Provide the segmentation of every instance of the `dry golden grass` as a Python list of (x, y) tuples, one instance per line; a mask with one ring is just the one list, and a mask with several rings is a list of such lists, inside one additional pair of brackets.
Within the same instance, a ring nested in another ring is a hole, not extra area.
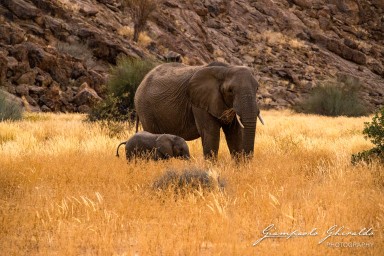
[(78, 2), (71, 0), (59, 0), (58, 2), (65, 8), (74, 12), (78, 12), (80, 9), (80, 4)]
[[(377, 164), (353, 166), (349, 163), (351, 154), (372, 146), (362, 137), (363, 122), (370, 118), (330, 118), (272, 111), (265, 111), (264, 116), (266, 126), (258, 128), (253, 161), (237, 164), (231, 160), (224, 140), (222, 140), (217, 164), (204, 161), (199, 140), (188, 142), (194, 159), (189, 162), (174, 159), (169, 161), (142, 161), (127, 164), (125, 159), (114, 157), (117, 144), (134, 133), (130, 130), (111, 138), (107, 130), (97, 125), (82, 122), (84, 116), (76, 115), (34, 114), (19, 122), (0, 122), (0, 249), (3, 255), (267, 255), (379, 255), (384, 251), (383, 234), (384, 209), (383, 196), (384, 180), (383, 175), (384, 167)], [(153, 182), (169, 168), (181, 170), (190, 166), (215, 170), (226, 183), (225, 190), (199, 191), (180, 197), (170, 191), (161, 193), (152, 189)], [(318, 236), (286, 239), (266, 239), (256, 246), (252, 246), (255, 241), (263, 236), (260, 232), (270, 224), (274, 224), (279, 232), (308, 231), (317, 228)], [(354, 230), (373, 227), (374, 235), (370, 237), (332, 237), (322, 244), (318, 243), (328, 229), (335, 224)], [(370, 248), (329, 248), (327, 243), (340, 241), (374, 243)]]
[[(146, 31), (144, 31), (139, 34), (138, 43), (140, 46), (145, 47), (149, 46), (151, 44), (152, 40), (148, 35)], [(128, 26), (122, 26), (122, 27), (118, 29), (117, 33), (122, 36), (126, 37), (130, 39), (133, 39), (133, 35), (134, 31), (133, 28), (132, 28)]]
[(287, 35), (283, 34), (282, 33), (268, 30), (267, 30), (263, 32), (263, 33), (251, 36), (253, 40), (257, 42), (262, 41), (266, 42), (270, 45), (276, 45), (280, 46), (285, 45), (285, 44), (290, 46), (291, 48), (296, 49), (306, 48), (305, 42), (301, 40), (296, 38), (293, 38)]

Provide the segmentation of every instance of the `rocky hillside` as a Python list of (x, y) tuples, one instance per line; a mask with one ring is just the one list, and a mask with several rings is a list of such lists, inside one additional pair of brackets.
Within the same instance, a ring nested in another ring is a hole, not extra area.
[(30, 110), (43, 111), (75, 111), (86, 112), (92, 104), (103, 98), (103, 87), (107, 78), (110, 65), (115, 65), (118, 57), (124, 55), (140, 58), (151, 57), (162, 59), (172, 51), (180, 54), (184, 63), (195, 65), (206, 63), (216, 60), (252, 67), (260, 84), (259, 101), (264, 108), (284, 108), (293, 105), (302, 98), (320, 81), (329, 79), (352, 80), (361, 86), (361, 96), (372, 110), (384, 104), (384, 1), (380, 0), (162, 0), (151, 18), (147, 30), (135, 44), (131, 39), (133, 25), (128, 13), (123, 11), (119, 0), (0, 0), (0, 87), (19, 98)]

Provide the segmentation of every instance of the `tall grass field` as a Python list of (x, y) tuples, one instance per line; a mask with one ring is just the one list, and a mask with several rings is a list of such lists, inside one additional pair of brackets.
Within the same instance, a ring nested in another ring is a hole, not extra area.
[[(264, 111), (266, 125), (257, 127), (254, 158), (247, 162), (235, 162), (229, 155), (224, 136), (222, 135), (218, 160), (214, 162), (204, 160), (200, 140), (188, 142), (192, 157), (190, 161), (174, 159), (167, 161), (139, 161), (126, 163), (124, 149), (120, 148), (120, 158), (115, 157), (117, 145), (131, 136), (135, 131), (127, 125), (122, 131), (95, 123), (84, 122), (85, 116), (76, 114), (27, 114), (22, 121), (0, 122), (0, 255), (383, 255), (384, 249), (383, 223), (384, 219), (384, 167), (378, 163), (351, 165), (351, 154), (373, 147), (362, 135), (364, 124), (371, 118), (324, 117), (292, 113), (288, 111)], [(208, 171), (214, 180), (219, 180), (225, 187), (195, 188), (182, 193), (173, 189), (158, 190), (153, 185), (169, 170), (179, 172), (193, 168)]]

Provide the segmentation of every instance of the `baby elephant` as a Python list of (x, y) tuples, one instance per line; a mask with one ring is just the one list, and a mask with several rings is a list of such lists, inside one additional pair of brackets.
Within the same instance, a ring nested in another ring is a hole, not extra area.
[(189, 159), (190, 155), (188, 146), (185, 140), (178, 136), (167, 134), (153, 134), (145, 131), (143, 132), (139, 132), (134, 135), (127, 141), (120, 143), (117, 149), (116, 156), (119, 157), (118, 150), (121, 145), (125, 144), (126, 156), (127, 160), (130, 160), (136, 157), (149, 157), (155, 160), (163, 159), (167, 159), (173, 157), (180, 157), (185, 159)]

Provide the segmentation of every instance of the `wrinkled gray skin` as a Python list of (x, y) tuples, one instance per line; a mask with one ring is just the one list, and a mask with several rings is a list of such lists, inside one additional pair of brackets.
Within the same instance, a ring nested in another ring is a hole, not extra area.
[[(219, 62), (215, 62), (205, 66), (188, 66), (177, 63), (169, 63), (160, 65), (148, 73), (138, 88), (135, 97), (135, 106), (144, 130), (154, 133), (167, 133), (174, 134), (188, 140), (193, 140), (201, 137), (205, 158), (217, 157), (220, 139), (220, 127), (224, 132), (228, 147), (232, 156), (243, 154), (249, 156), (253, 155), (256, 126), (256, 118), (260, 112), (256, 102), (256, 93), (258, 89), (258, 84), (249, 68), (241, 66), (232, 66)], [(235, 117), (229, 124), (224, 122), (220, 118), (224, 111), (233, 108), (243, 124), (244, 128), (239, 125)]]
[(178, 158), (189, 159), (190, 155), (188, 146), (186, 142), (183, 138), (174, 135), (166, 134), (153, 134), (148, 132), (142, 131), (144, 132), (139, 132), (132, 136), (128, 141), (120, 143), (117, 149), (116, 156), (119, 157), (118, 150), (121, 145), (125, 144), (125, 148), (126, 156), (127, 160), (131, 160), (137, 157), (149, 157), (155, 160), (164, 159), (168, 159), (172, 157)]

